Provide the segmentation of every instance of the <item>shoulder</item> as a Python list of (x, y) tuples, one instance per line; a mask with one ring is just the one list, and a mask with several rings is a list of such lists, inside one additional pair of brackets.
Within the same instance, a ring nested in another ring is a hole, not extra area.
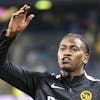
[(34, 77), (38, 77), (44, 79), (58, 79), (62, 76), (60, 74), (58, 75), (54, 73), (44, 72), (35, 72), (31, 71), (31, 75)]
[(100, 79), (95, 78), (87, 74), (85, 70), (84, 72), (85, 76), (88, 80), (96, 82), (100, 82)]

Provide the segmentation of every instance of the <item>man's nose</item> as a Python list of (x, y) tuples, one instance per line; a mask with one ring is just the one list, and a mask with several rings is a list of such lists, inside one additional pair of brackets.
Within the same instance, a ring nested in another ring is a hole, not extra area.
[(63, 53), (64, 56), (71, 56), (72, 54), (70, 50), (66, 49)]

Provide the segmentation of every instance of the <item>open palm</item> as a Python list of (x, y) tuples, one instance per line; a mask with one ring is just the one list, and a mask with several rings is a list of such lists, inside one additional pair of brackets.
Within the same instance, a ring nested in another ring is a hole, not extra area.
[(35, 15), (31, 14), (27, 17), (26, 16), (27, 12), (30, 8), (30, 6), (26, 5), (25, 5), (23, 7), (18, 10), (18, 11), (13, 14), (10, 20), (7, 31), (6, 36), (13, 36), (17, 34), (17, 33), (22, 31), (27, 27), (29, 23), (32, 19), (34, 16)]

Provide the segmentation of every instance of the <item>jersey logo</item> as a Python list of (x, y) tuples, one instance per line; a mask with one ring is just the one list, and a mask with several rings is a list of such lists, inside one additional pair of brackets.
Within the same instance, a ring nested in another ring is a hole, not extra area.
[(61, 89), (64, 90), (64, 88), (56, 85), (55, 84), (54, 82), (52, 85), (51, 83), (51, 88)]
[(92, 93), (90, 91), (86, 90), (85, 90), (81, 92), (80, 96), (81, 100), (92, 100)]

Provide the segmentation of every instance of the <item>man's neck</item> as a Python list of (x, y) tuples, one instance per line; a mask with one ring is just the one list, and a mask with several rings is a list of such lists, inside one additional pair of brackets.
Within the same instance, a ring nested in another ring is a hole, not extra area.
[(84, 70), (79, 70), (81, 71), (71, 72), (61, 71), (62, 76), (64, 77), (68, 76), (71, 81), (73, 80), (75, 76), (81, 76), (84, 72)]

